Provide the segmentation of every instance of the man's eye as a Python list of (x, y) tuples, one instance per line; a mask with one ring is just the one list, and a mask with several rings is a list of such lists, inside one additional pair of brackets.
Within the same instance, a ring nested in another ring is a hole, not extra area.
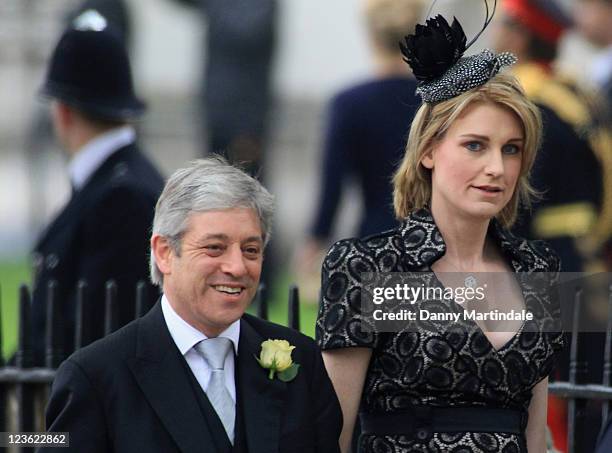
[(505, 154), (518, 154), (521, 150), (522, 149), (518, 146), (513, 144), (507, 144), (502, 147), (502, 152)]
[(256, 247), (249, 247), (245, 249), (245, 253), (250, 256), (258, 256), (260, 253), (260, 248)]
[(204, 246), (204, 249), (209, 252), (214, 254), (221, 253), (223, 250), (223, 246), (219, 244), (212, 244)]
[(478, 151), (482, 150), (482, 145), (481, 143), (476, 141), (471, 141), (473, 142), (469, 142), (464, 145), (469, 151)]

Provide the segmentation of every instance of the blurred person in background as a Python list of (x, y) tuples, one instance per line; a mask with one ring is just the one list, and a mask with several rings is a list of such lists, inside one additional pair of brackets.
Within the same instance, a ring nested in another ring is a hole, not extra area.
[[(203, 46), (205, 56), (201, 94), (205, 129), (201, 128), (207, 138), (206, 145), (201, 154), (217, 153), (240, 165), (251, 174), (258, 174), (260, 178), (265, 176), (265, 157), (267, 144), (268, 118), (272, 101), (271, 89), (273, 64), (276, 46), (277, 0), (173, 0), (180, 3), (198, 8), (206, 22), (206, 41)], [(202, 122), (198, 119), (200, 127)]]
[[(533, 185), (541, 194), (541, 198), (530, 211), (525, 210), (514, 232), (530, 238), (547, 240), (561, 257), (562, 270), (566, 272), (603, 272), (611, 267), (609, 242), (612, 231), (612, 127), (597, 96), (566, 74), (562, 74), (554, 67), (560, 42), (572, 22), (565, 10), (554, 0), (503, 0), (494, 40), (496, 50), (514, 52), (520, 61), (513, 69), (531, 99), (541, 107), (544, 121), (543, 144), (537, 156), (530, 179)], [(579, 356), (588, 366), (588, 371), (578, 378), (584, 382), (600, 382), (602, 370), (603, 334), (582, 332), (580, 336)], [(567, 432), (564, 401), (551, 396), (549, 400), (549, 422), (553, 435), (555, 446), (565, 451)], [(599, 408), (594, 406), (586, 408), (587, 418), (584, 438), (587, 444), (578, 445), (581, 451), (592, 451), (599, 426)], [(608, 306), (599, 304), (592, 287), (587, 289), (584, 299), (590, 301), (580, 319), (597, 319), (599, 307)], [(561, 356), (557, 379), (568, 380), (569, 348)], [(572, 303), (571, 296), (566, 301)]]
[(604, 110), (594, 96), (570, 77), (556, 72), (555, 63), (561, 38), (571, 24), (570, 18), (554, 0), (503, 0), (494, 40), (497, 51), (510, 51), (517, 55), (519, 62), (513, 70), (531, 99), (542, 108), (544, 119), (544, 142), (537, 158), (531, 178), (535, 188), (543, 194), (540, 202), (535, 204), (531, 212), (525, 212), (515, 231), (530, 238), (546, 239), (560, 255), (564, 271), (603, 270), (602, 252), (612, 230), (612, 199), (611, 184), (612, 164), (610, 152), (611, 128), (607, 123)]
[[(268, 144), (269, 117), (272, 104), (272, 79), (277, 41), (278, 0), (172, 0), (187, 6), (197, 8), (205, 24), (205, 40), (202, 44), (202, 81), (199, 95), (201, 111), (194, 119), (202, 138), (202, 157), (211, 153), (223, 156), (263, 182), (267, 182), (266, 167), (266, 157)], [(268, 247), (262, 278), (262, 285), (271, 287), (277, 264), (277, 248), (274, 239)]]
[(593, 44), (601, 49), (601, 53), (596, 59), (593, 65), (590, 69), (590, 75), (593, 82), (599, 86), (606, 96), (609, 114), (612, 109), (612, 0), (579, 0), (575, 2), (574, 18), (578, 30)]
[[(48, 201), (44, 195), (45, 187), (44, 180), (48, 169), (46, 159), (40, 158), (54, 148), (54, 134), (48, 107), (35, 102), (25, 138), (24, 149), (30, 161), (31, 173), (35, 175), (30, 181), (29, 200), (30, 211), (29, 215), (30, 229), (37, 232), (47, 219), (46, 206)], [(62, 31), (78, 18), (82, 20), (88, 20), (96, 14), (103, 16), (106, 22), (111, 25), (119, 38), (123, 41), (128, 50), (131, 44), (132, 24), (131, 12), (124, 0), (85, 0), (75, 5), (73, 1), (69, 10), (63, 14), (61, 27)]]
[(363, 11), (374, 62), (374, 73), (370, 79), (341, 91), (330, 100), (321, 161), (320, 190), (314, 218), (305, 243), (301, 245), (295, 256), (295, 268), (302, 281), (300, 286), (305, 289), (307, 299), (316, 300), (319, 283), (320, 268), (325, 250), (333, 238), (332, 231), (343, 192), (352, 178), (359, 187), (362, 206), (357, 234), (361, 237), (393, 228), (397, 225), (393, 208), (391, 177), (403, 155), (409, 127), (420, 101), (415, 95), (416, 81), (403, 61), (398, 44), (408, 30), (412, 30), (423, 15), (426, 2), (422, 0), (365, 0), (363, 4)]
[[(607, 110), (609, 122), (612, 115), (612, 0), (579, 0), (575, 3), (574, 18), (578, 31), (590, 42), (601, 49), (601, 53), (597, 56), (589, 73), (590, 78), (605, 94), (607, 102)], [(604, 453), (612, 451), (612, 415), (607, 421), (598, 443), (596, 453)], [(612, 152), (612, 145), (608, 151)]]
[[(62, 323), (61, 338), (66, 353), (73, 350), (77, 282), (84, 279), (88, 285), (84, 309), (88, 323), (84, 327), (86, 342), (103, 336), (105, 283), (112, 278), (118, 285), (118, 312), (114, 314), (120, 326), (134, 318), (134, 304), (137, 281), (148, 281), (148, 238), (156, 200), (163, 186), (163, 179), (148, 158), (139, 150), (132, 122), (144, 113), (146, 105), (135, 95), (129, 60), (123, 43), (101, 14), (90, 10), (75, 19), (72, 26), (64, 32), (51, 57), (41, 94), (51, 100), (51, 117), (56, 138), (69, 159), (69, 171), (72, 195), (68, 203), (42, 234), (35, 247), (33, 259), (34, 273), (32, 308), (35, 361), (39, 365), (43, 363), (45, 321), (48, 282), (57, 281), (56, 301)], [(158, 298), (157, 293), (151, 285), (147, 294), (151, 300)]]

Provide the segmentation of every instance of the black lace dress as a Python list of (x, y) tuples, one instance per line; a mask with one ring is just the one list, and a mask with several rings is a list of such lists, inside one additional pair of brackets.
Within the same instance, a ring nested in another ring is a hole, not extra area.
[[(417, 407), (506, 408), (527, 413), (534, 386), (551, 372), (556, 354), (563, 345), (561, 333), (529, 330), (522, 327), (504, 346), (496, 350), (476, 323), (463, 329), (448, 329), (440, 331), (402, 331), (398, 333), (378, 332), (374, 329), (362, 329), (362, 322), (369, 322), (361, 311), (361, 274), (365, 272), (404, 272), (430, 269), (431, 264), (445, 253), (445, 245), (429, 211), (422, 209), (411, 214), (398, 229), (365, 238), (338, 241), (329, 251), (324, 262), (320, 309), (316, 327), (317, 341), (323, 350), (351, 347), (366, 347), (374, 349), (364, 385), (360, 412), (372, 414), (400, 413)], [(485, 452), (526, 453), (525, 418), (520, 435), (501, 432), (437, 432), (423, 428), (415, 435), (391, 435), (361, 434), (359, 441), (359, 453), (439, 452), (470, 453)], [(492, 220), (489, 235), (495, 241), (515, 272), (559, 272), (559, 262), (551, 249), (541, 242), (517, 239)], [(552, 298), (522, 291), (527, 305), (558, 317), (558, 303)]]

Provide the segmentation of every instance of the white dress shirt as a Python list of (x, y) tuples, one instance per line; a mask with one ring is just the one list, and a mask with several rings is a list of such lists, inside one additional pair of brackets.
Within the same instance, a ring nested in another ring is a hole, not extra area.
[(69, 173), (72, 186), (76, 190), (80, 190), (99, 167), (115, 152), (121, 148), (134, 142), (136, 138), (136, 134), (134, 129), (130, 124), (112, 129), (98, 136), (83, 146), (75, 155), (71, 160), (69, 166)]
[[(180, 352), (184, 357), (197, 380), (204, 392), (207, 390), (211, 374), (211, 370), (208, 364), (204, 359), (194, 348), (197, 343), (208, 338), (207, 336), (189, 324), (176, 313), (170, 304), (165, 294), (161, 298), (162, 311), (166, 324), (173, 339)], [(235, 368), (235, 360), (234, 356), (238, 354), (238, 347), (240, 332), (240, 320), (238, 319), (218, 336), (230, 339), (235, 354), (227, 354), (224, 366), (225, 385), (235, 404), (236, 401), (236, 392), (234, 372)]]

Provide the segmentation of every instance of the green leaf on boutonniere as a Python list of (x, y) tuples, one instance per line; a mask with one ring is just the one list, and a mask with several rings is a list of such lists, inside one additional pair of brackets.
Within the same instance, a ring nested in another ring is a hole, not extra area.
[(279, 372), (277, 372), (277, 375), (280, 380), (284, 382), (289, 382), (291, 381), (297, 376), (300, 365), (294, 363), (288, 368), (283, 371)]

